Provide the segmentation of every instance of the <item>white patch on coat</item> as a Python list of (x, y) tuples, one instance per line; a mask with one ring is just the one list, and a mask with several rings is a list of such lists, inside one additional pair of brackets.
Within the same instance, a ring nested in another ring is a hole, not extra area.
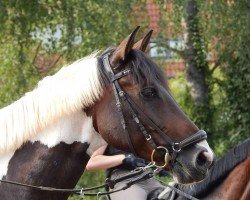
[(85, 113), (82, 111), (80, 111), (73, 114), (65, 116), (59, 120), (54, 123), (54, 124), (49, 126), (32, 139), (31, 142), (39, 141), (41, 143), (51, 148), (57, 145), (61, 142), (63, 142), (67, 144), (71, 144), (75, 142), (79, 142), (83, 143), (87, 142), (90, 145), (87, 151), (88, 154), (90, 155), (98, 148), (102, 145), (106, 144), (106, 143), (102, 138), (99, 133), (96, 132), (93, 127), (92, 121), (92, 117), (87, 117)]
[(8, 165), (10, 160), (14, 154), (14, 152), (9, 152), (9, 153), (2, 155), (0, 155), (0, 179), (4, 178), (2, 177), (5, 176), (7, 173), (8, 169)]
[(208, 153), (207, 151), (208, 155), (207, 153), (206, 156), (209, 161), (213, 161), (215, 155), (214, 154), (214, 153), (210, 147), (206, 140), (202, 140), (201, 142), (197, 143), (197, 145), (201, 146), (207, 149)]

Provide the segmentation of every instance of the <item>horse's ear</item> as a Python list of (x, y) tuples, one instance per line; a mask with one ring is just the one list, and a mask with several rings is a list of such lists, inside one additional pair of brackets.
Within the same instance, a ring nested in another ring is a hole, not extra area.
[(136, 49), (140, 50), (144, 52), (145, 52), (150, 41), (151, 35), (152, 37), (153, 30), (151, 30), (143, 37), (144, 38), (140, 40), (134, 44), (133, 48)]
[(133, 48), (134, 42), (135, 37), (140, 27), (141, 26), (137, 26), (128, 37), (123, 40), (114, 52), (111, 58), (111, 63), (113, 67), (117, 65), (116, 64), (120, 62), (120, 61), (124, 61), (131, 50)]

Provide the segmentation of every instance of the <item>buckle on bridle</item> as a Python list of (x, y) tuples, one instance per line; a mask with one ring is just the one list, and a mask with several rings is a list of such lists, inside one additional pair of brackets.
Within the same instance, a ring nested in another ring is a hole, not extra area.
[(147, 142), (148, 141), (152, 139), (152, 136), (151, 135), (147, 135), (146, 138)]
[(124, 97), (125, 96), (125, 92), (121, 90), (120, 92), (119, 90), (119, 95), (120, 97)]
[(180, 143), (173, 143), (172, 148), (173, 151), (176, 152), (180, 152), (181, 150)]
[(156, 164), (154, 165), (158, 168), (162, 168), (166, 167), (171, 159), (171, 157), (167, 148), (163, 146), (158, 146), (155, 150), (154, 148), (151, 154), (151, 162), (156, 163), (154, 160), (154, 155), (156, 151), (156, 150), (163, 149), (165, 151), (164, 160), (164, 165), (156, 165)]

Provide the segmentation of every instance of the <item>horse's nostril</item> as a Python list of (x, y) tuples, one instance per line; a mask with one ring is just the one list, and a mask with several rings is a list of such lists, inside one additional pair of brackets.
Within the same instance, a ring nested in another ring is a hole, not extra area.
[(199, 168), (207, 169), (211, 165), (211, 161), (209, 159), (209, 153), (205, 151), (203, 151), (199, 153), (196, 159), (196, 166)]
[(202, 166), (206, 164), (207, 160), (207, 158), (205, 154), (203, 153), (205, 152), (202, 152), (198, 154), (196, 162), (199, 166)]

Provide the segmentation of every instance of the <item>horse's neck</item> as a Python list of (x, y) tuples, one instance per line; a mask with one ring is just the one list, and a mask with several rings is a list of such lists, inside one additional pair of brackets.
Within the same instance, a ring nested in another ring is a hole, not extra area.
[[(84, 170), (90, 155), (94, 150), (104, 143), (99, 134), (95, 132), (92, 123), (92, 119), (88, 117), (82, 111), (71, 116), (67, 116), (59, 120), (51, 126), (40, 132), (37, 136), (17, 150), (8, 154), (0, 156), (0, 158), (4, 158), (0, 163), (0, 168), (4, 173), (0, 176), (6, 179), (30, 184), (62, 188), (73, 188), (77, 182)], [(20, 199), (26, 199), (34, 194), (32, 190), (24, 190), (24, 188), (20, 188), (19, 193), (24, 196)], [(9, 194), (16, 191), (9, 191), (13, 188), (0, 184), (0, 192), (3, 196), (6, 192)], [(62, 194), (65, 195), (60, 197), (64, 198), (66, 194)], [(46, 195), (47, 193), (42, 194)]]
[(226, 199), (234, 200), (243, 199), (241, 200), (246, 200), (250, 198), (250, 192), (249, 188), (250, 184), (250, 175), (249, 171), (250, 165), (250, 157), (246, 159), (245, 160), (245, 161), (237, 165), (221, 183), (203, 199), (206, 200), (228, 200)]
[[(246, 200), (250, 199), (250, 173), (248, 173), (250, 168), (250, 157), (247, 157), (244, 161), (239, 163), (236, 167), (232, 168), (228, 175), (222, 178), (221, 178), (216, 182), (209, 182), (206, 185), (207, 190), (203, 193), (201, 193), (199, 189), (199, 194), (197, 197), (197, 188), (199, 188), (199, 185), (203, 185), (205, 183), (201, 182), (193, 185), (181, 186), (179, 185), (179, 189), (202, 200), (236, 200), (240, 199), (242, 200)], [(178, 195), (177, 200), (186, 200), (186, 198), (181, 195)]]

